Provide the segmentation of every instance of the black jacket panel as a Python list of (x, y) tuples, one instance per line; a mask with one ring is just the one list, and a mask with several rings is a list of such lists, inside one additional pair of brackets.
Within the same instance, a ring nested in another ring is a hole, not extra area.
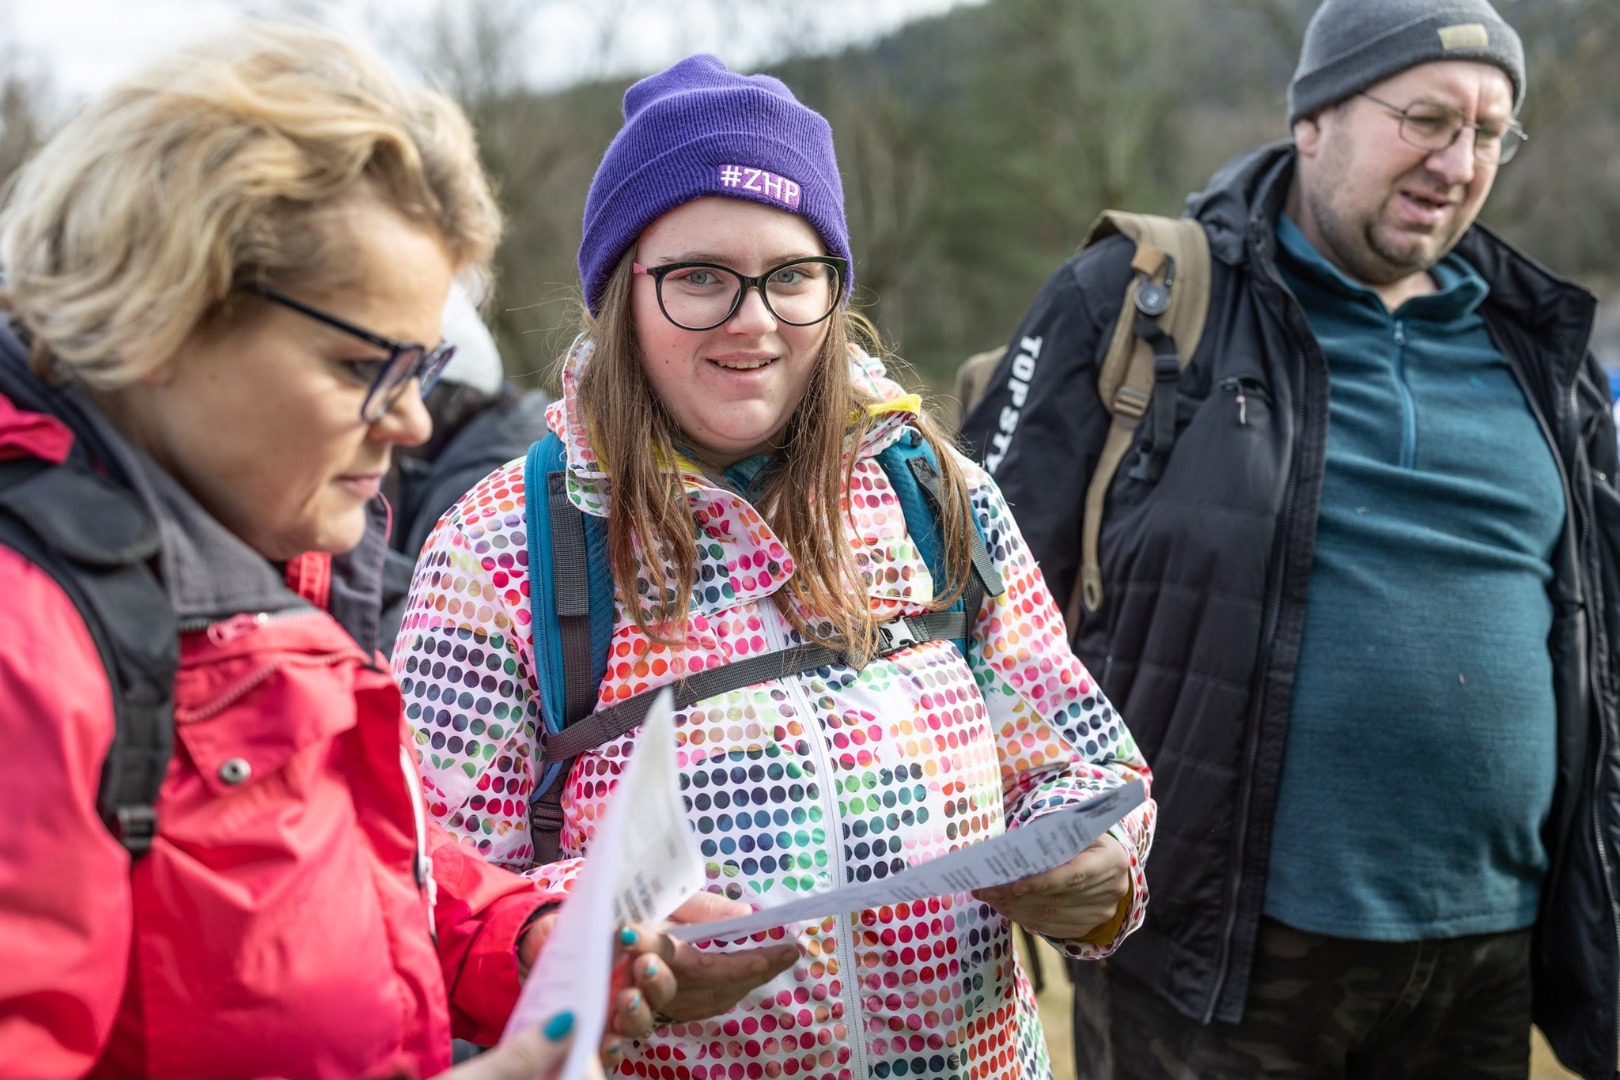
[[(1075, 648), (1128, 721), (1152, 764), (1162, 817), (1153, 860), (1153, 914), (1113, 962), (1151, 983), (1184, 1013), (1204, 1021), (1240, 1019), (1263, 900), (1271, 827), (1306, 604), (1328, 426), (1328, 372), (1302, 310), (1275, 272), (1275, 226), (1294, 171), (1291, 147), (1278, 143), (1234, 160), (1189, 205), (1211, 239), (1211, 306), (1203, 337), (1178, 386), (1176, 444), (1156, 484), (1130, 475), (1145, 423), (1111, 483), (1100, 541), (1104, 604), (1081, 621)], [(1594, 305), (1589, 294), (1554, 277), (1477, 225), (1457, 249), (1492, 285), (1483, 311), (1494, 338), (1515, 368), (1565, 472), (1570, 516), (1552, 587), (1557, 616), (1550, 646), (1559, 683), (1560, 783), (1547, 843), (1554, 858), (1536, 950), (1538, 1020), (1565, 1061), (1591, 1075), (1613, 1074), (1619, 1045), (1620, 922), (1613, 896), (1620, 841), (1620, 759), (1613, 645), (1620, 637), (1620, 501), (1615, 492), (1615, 437), (1601, 371), (1585, 350)], [(1129, 277), (1130, 242), (1113, 239), (1081, 253), (1053, 273), (1021, 325), (981, 402), (964, 423), (964, 436), (993, 472), (1059, 601), (1069, 597), (1078, 570), (1083, 500), (1110, 422), (1095, 383)]]

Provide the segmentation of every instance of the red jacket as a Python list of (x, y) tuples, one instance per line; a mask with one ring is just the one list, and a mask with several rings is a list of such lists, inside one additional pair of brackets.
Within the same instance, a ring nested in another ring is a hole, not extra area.
[[(159, 828), (152, 850), (134, 865), (95, 813), (99, 773), (114, 731), (108, 678), (78, 610), (51, 578), (9, 549), (0, 551), (0, 716), (7, 762), (0, 867), (0, 1075), (348, 1076), (432, 1074), (448, 1066), (451, 1034), (486, 1042), (497, 1038), (518, 990), (515, 945), (520, 924), (548, 896), (523, 879), (489, 865), (423, 819), (396, 686), (331, 616), (319, 608), (265, 618), (246, 612), (183, 635), (175, 690), (176, 748), (158, 800)], [(61, 461), (74, 436), (56, 419), (19, 411), (0, 396), (0, 457), (31, 455)], [(415, 866), (419, 842), (431, 853), (432, 879), (419, 886)]]

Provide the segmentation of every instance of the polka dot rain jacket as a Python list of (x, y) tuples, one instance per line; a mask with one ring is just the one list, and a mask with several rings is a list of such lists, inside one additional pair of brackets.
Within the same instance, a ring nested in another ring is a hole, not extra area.
[[(973, 507), (1007, 591), (982, 606), (967, 659), (949, 641), (926, 641), (856, 670), (840, 665), (715, 696), (676, 714), (680, 784), (712, 892), (763, 905), (889, 873), (1010, 829), (1149, 772), (1129, 732), (1064, 640), (1060, 615), (995, 485), (981, 469), (959, 458), (971, 485)], [(620, 1075), (672, 1078), (917, 1076), (1037, 1080), (1051, 1073), (1032, 991), (1016, 960), (1009, 922), (967, 893), (798, 924), (756, 937), (754, 945), (796, 934), (802, 960), (723, 1016), (669, 1026), (631, 1047)], [(489, 475), (443, 518), (421, 555), (394, 660), (415, 732), (432, 814), (490, 859), (565, 889), (576, 873), (632, 745), (631, 735), (575, 759), (563, 793), (562, 861), (534, 868), (528, 822), (539, 722), (526, 566), (523, 460)], [(682, 462), (701, 559), (686, 642), (679, 647), (650, 644), (619, 604), (601, 707), (700, 670), (801, 642), (771, 598), (794, 571), (794, 561), (754, 505)], [(876, 455), (906, 432), (921, 403), (887, 378), (876, 361), (854, 351), (851, 367), (877, 418), (860, 447), (848, 498), (861, 572), (873, 611), (884, 618), (925, 613), (935, 588)], [(547, 420), (568, 446), (571, 500), (586, 513), (604, 515), (610, 487), (587, 440), (574, 394), (591, 349), (587, 343), (564, 366), (564, 398), (552, 405)], [(1130, 856), (1134, 893), (1118, 932), (1106, 944), (1058, 943), (1073, 958), (1103, 957), (1140, 924), (1148, 895), (1143, 873), (1156, 811), (1151, 800), (1112, 830)]]

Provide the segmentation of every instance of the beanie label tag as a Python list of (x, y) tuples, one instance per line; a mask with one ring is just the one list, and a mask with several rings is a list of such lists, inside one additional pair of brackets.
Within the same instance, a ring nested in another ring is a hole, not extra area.
[(720, 187), (734, 191), (744, 191), (760, 195), (766, 199), (793, 210), (799, 209), (802, 190), (799, 184), (787, 178), (756, 167), (731, 164), (723, 164), (718, 167), (718, 180)]
[(1490, 43), (1488, 31), (1482, 23), (1464, 23), (1440, 27), (1437, 31), (1442, 48), (1448, 51), (1465, 48), (1488, 48)]

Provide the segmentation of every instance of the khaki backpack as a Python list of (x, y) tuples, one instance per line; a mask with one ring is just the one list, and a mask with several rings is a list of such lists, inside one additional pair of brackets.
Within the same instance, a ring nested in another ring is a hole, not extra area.
[[(1152, 483), (1158, 480), (1175, 437), (1175, 383), (1200, 342), (1209, 307), (1210, 255), (1206, 233), (1197, 221), (1109, 210), (1102, 213), (1089, 229), (1081, 250), (1117, 233), (1134, 241), (1133, 271), (1108, 350), (1098, 370), (1098, 393), (1113, 418), (1086, 495), (1082, 531), (1082, 562), (1065, 616), (1071, 638), (1078, 630), (1083, 612), (1097, 612), (1103, 600), (1098, 547), (1106, 494), (1138, 427), (1153, 405), (1156, 384), (1165, 384), (1150, 418), (1150, 432), (1131, 474)], [(963, 416), (979, 400), (1004, 350), (994, 350), (968, 358), (958, 369), (957, 390)]]

